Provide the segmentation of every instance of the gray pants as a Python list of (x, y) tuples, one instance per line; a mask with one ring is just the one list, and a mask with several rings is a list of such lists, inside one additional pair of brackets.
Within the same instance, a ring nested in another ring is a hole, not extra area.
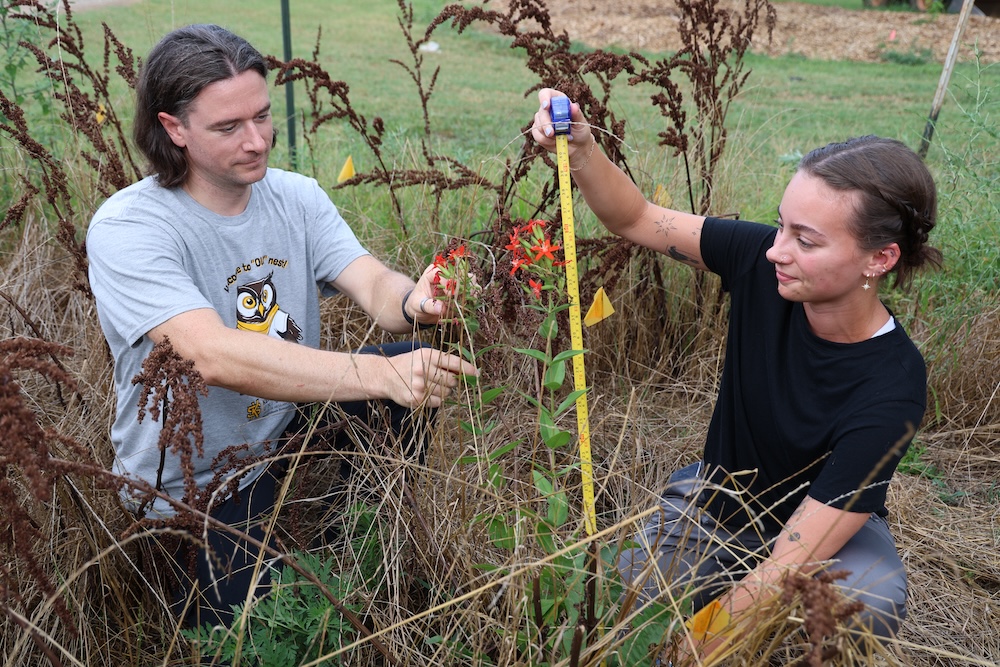
[[(640, 600), (653, 600), (667, 590), (676, 597), (691, 595), (695, 612), (718, 596), (753, 569), (767, 554), (777, 535), (751, 528), (735, 533), (717, 523), (716, 519), (701, 508), (698, 501), (705, 487), (700, 475), (701, 464), (695, 464), (673, 473), (661, 500), (660, 509), (632, 539), (638, 545), (622, 552), (617, 566), (624, 580), (633, 587), (640, 587)], [(877, 636), (886, 637), (894, 636), (906, 614), (906, 574), (885, 519), (874, 514), (834, 557), (829, 570), (845, 570), (852, 574), (836, 583), (848, 598), (862, 601), (866, 608), (856, 619)]]

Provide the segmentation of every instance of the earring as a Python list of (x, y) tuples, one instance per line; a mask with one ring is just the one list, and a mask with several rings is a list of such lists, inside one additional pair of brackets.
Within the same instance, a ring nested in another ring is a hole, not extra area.
[(865, 274), (866, 280), (862, 287), (865, 291), (868, 291), (871, 287), (870, 283), (869, 282), (870, 276), (867, 274)]

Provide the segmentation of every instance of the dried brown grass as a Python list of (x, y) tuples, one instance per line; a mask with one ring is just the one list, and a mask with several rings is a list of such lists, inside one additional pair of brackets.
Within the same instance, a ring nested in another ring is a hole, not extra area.
[[(441, 411), (425, 467), (385, 449), (358, 456), (345, 503), (362, 502), (374, 508), (383, 555), (379, 580), (359, 594), (368, 620), (396, 662), (403, 664), (477, 664), (477, 652), (504, 666), (524, 659), (512, 637), (532, 627), (526, 597), (546, 557), (531, 540), (512, 552), (492, 545), (478, 516), (505, 516), (540, 504), (531, 482), (532, 464), (557, 467), (573, 464), (572, 454), (551, 454), (538, 444), (528, 405), (510, 392), (490, 408), (501, 424), (489, 436), (473, 437), (456, 426), (468, 410), (459, 404)], [(933, 420), (922, 433), (923, 460), (935, 466), (931, 476), (897, 475), (890, 492), (893, 528), (910, 575), (910, 617), (899, 643), (884, 650), (855, 641), (845, 627), (836, 627), (828, 644), (840, 650), (827, 664), (995, 665), (1000, 657), (997, 634), (1000, 585), (997, 470), (1000, 417), (997, 398), (999, 309), (987, 303), (980, 315), (946, 341), (922, 341), (953, 355), (936, 357), (930, 371), (935, 400)], [(696, 287), (690, 271), (641, 252), (614, 260), (617, 316), (585, 333), (601, 544), (620, 544), (645, 514), (672, 470), (699, 456), (721, 366), (725, 307), (711, 278)], [(115, 493), (96, 475), (63, 475), (48, 501), (31, 495), (21, 472), (7, 472), (43, 536), (34, 547), (38, 562), (70, 611), (67, 623), (56, 615), (54, 598), (33, 583), (23, 563), (4, 564), (25, 581), (22, 597), (34, 601), (30, 607), (7, 606), (0, 644), (5, 665), (81, 664), (108, 665), (185, 664), (188, 652), (167, 612), (162, 587), (147, 575), (150, 553)], [(45, 207), (28, 205), (19, 226), (3, 230), (0, 270), (0, 309), (6, 337), (24, 336), (72, 348), (74, 355), (58, 358), (77, 388), (57, 385), (27, 371), (18, 375), (23, 397), (41, 423), (84, 446), (86, 463), (105, 469), (113, 456), (108, 434), (114, 410), (110, 363), (90, 296), (74, 286), (79, 278), (78, 257), (49, 231), (58, 222), (70, 222), (81, 233), (87, 216), (80, 212), (70, 221), (47, 221)], [(814, 654), (799, 630), (804, 618), (800, 600), (764, 609), (731, 664), (792, 663)], [(323, 513), (311, 499), (327, 492), (337, 472), (337, 461), (310, 461), (294, 492), (283, 504), (279, 534), (289, 547), (306, 548), (329, 528), (343, 528), (344, 516)], [(508, 348), (525, 344), (524, 330), (492, 323), (491, 340), (502, 346), (483, 359), (489, 384), (536, 389), (537, 369)], [(385, 339), (356, 308), (337, 298), (323, 304), (324, 346), (334, 349), (354, 348)], [(505, 480), (501, 489), (489, 486), (484, 464), (457, 464), (460, 456), (484, 455), (521, 437), (525, 444), (503, 459)], [(563, 483), (572, 501), (573, 524), (558, 538), (569, 543), (581, 536), (579, 479), (569, 475)], [(380, 236), (370, 244), (375, 254), (396, 256), (400, 265), (419, 272), (419, 260)], [(345, 651), (350, 665), (385, 664), (370, 641)], [(353, 555), (338, 542), (336, 549), (324, 548), (345, 570), (355, 566)], [(604, 241), (590, 256), (596, 264), (623, 250)], [(82, 168), (69, 185), (92, 193), (91, 176)], [(590, 648), (612, 646), (621, 623)], [(460, 659), (447, 642), (461, 642), (473, 655)], [(585, 276), (584, 298), (596, 287), (596, 272)], [(424, 640), (435, 635), (446, 640), (433, 646)]]
[[(157, 636), (150, 629), (164, 624), (165, 607), (154, 604), (156, 586), (144, 585), (138, 537), (126, 537), (124, 532), (131, 523), (113, 486), (99, 476), (60, 463), (62, 471), (46, 503), (27, 488), (16, 467), (7, 469), (8, 479), (22, 488), (22, 506), (34, 517), (42, 538), (33, 545), (44, 578), (36, 579), (17, 561), (8, 563), (22, 583), (27, 606), (9, 608), (0, 643), (5, 665), (50, 664), (31, 636), (41, 636), (60, 664), (70, 664), (86, 655), (89, 664), (141, 664), (150, 658), (148, 642)], [(73, 351), (72, 356), (59, 355), (58, 363), (77, 384), (73, 392), (32, 373), (19, 373), (22, 394), (41, 425), (61, 434), (74, 449), (51, 443), (47, 454), (57, 460), (107, 469), (113, 454), (107, 437), (113, 412), (110, 362), (91, 301), (82, 291), (73, 289), (74, 262), (46, 231), (43, 219), (29, 217), (18, 238), (8, 246), (0, 272), (0, 290), (4, 295), (5, 335), (59, 344)], [(70, 612), (54, 623), (59, 605), (65, 605)], [(52, 591), (40, 585), (46, 581), (57, 587)], [(21, 620), (15, 625), (9, 621), (17, 615)]]
[[(491, 546), (473, 517), (480, 512), (504, 513), (533, 502), (524, 456), (506, 470), (512, 481), (502, 492), (489, 491), (480, 469), (455, 464), (460, 455), (487, 451), (524, 434), (527, 425), (511, 419), (489, 439), (473, 440), (452, 426), (465, 413), (458, 405), (443, 411), (426, 467), (379, 454), (358, 459), (359, 483), (351, 487), (352, 498), (374, 504), (382, 521), (384, 558), (381, 587), (393, 595), (372, 598), (365, 612), (386, 632), (381, 638), (401, 663), (434, 664), (446, 660), (443, 645), (429, 652), (422, 641), (439, 634), (491, 653), (500, 665), (513, 663), (516, 653), (512, 642), (494, 636), (498, 617), (510, 633), (527, 623), (520, 600), (529, 585), (533, 557), (529, 552), (510, 554)], [(898, 475), (890, 492), (893, 528), (910, 575), (910, 616), (894, 654), (878, 659), (890, 664), (935, 665), (994, 664), (1000, 649), (995, 632), (1000, 584), (997, 494), (993, 387), (983, 381), (996, 361), (987, 344), (996, 314), (985, 313), (971, 330), (985, 332), (966, 349), (957, 345), (955, 375), (931, 368), (939, 394), (952, 397), (941, 409), (943, 426), (922, 432), (927, 458), (942, 472), (947, 487), (968, 492), (945, 503), (940, 480)], [(628, 536), (630, 520), (646, 509), (672, 469), (697, 457), (710, 412), (721, 353), (722, 318), (688, 322), (691, 338), (679, 337), (698, 353), (676, 354), (649, 332), (662, 326), (654, 295), (642, 291), (636, 272), (625, 275), (619, 284), (633, 286), (616, 298), (619, 316), (588, 332), (593, 442), (601, 526), (613, 529), (601, 539), (613, 543)], [(122, 539), (130, 523), (115, 495), (74, 477), (47, 505), (37, 507), (46, 536), (47, 570), (64, 574), (60, 590), (67, 594), (80, 636), (50, 626), (51, 603), (42, 604), (28, 620), (63, 650), (65, 663), (134, 665), (184, 660), (156, 586), (142, 581), (137, 538)], [(0, 289), (21, 307), (0, 303), (9, 334), (38, 337), (71, 345), (78, 353), (61, 361), (79, 384), (79, 407), (66, 409), (49, 383), (25, 379), (25, 392), (42, 420), (87, 445), (95, 461), (107, 464), (111, 455), (107, 434), (112, 412), (110, 366), (91, 302), (80, 290), (66, 289), (75, 267), (40, 224), (28, 223), (0, 266)], [(355, 310), (336, 300), (324, 306), (326, 345), (352, 347), (380, 339)], [(47, 664), (21, 629), (8, 622), (0, 640), (8, 664)], [(795, 648), (795, 611), (779, 607), (756, 641), (767, 648), (779, 626), (788, 637), (781, 654), (801, 659), (808, 647)], [(516, 358), (506, 357), (493, 366), (507, 371), (489, 382), (514, 384), (526, 370)], [(319, 494), (329, 482), (321, 462), (301, 495)], [(377, 664), (376, 651), (357, 647), (350, 652), (351, 664)], [(523, 571), (501, 579), (475, 568), (481, 562)], [(308, 525), (302, 539), (307, 541), (338, 519), (320, 517)], [(499, 414), (521, 414), (525, 407), (512, 397), (497, 407)], [(734, 664), (761, 664), (744, 655)], [(688, 276), (676, 274), (679, 294)], [(570, 496), (579, 498), (579, 487), (568, 484)], [(843, 656), (828, 664), (845, 664)]]

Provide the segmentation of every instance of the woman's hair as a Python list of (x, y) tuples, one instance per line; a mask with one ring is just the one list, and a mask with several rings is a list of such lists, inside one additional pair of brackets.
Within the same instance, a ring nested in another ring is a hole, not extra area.
[(264, 57), (244, 39), (217, 25), (197, 24), (178, 29), (165, 36), (152, 50), (141, 68), (136, 86), (136, 112), (133, 130), (134, 142), (149, 161), (149, 171), (158, 175), (159, 184), (165, 188), (182, 185), (189, 173), (184, 151), (173, 143), (158, 119), (158, 113), (165, 112), (186, 123), (190, 106), (199, 93), (207, 86), (217, 81), (229, 79), (252, 69), (266, 79), (267, 67)]
[(899, 245), (901, 257), (892, 270), (895, 275), (894, 286), (907, 287), (915, 271), (928, 263), (940, 267), (943, 253), (927, 244), (929, 234), (936, 224), (937, 195), (934, 180), (921, 158), (903, 143), (896, 140), (869, 135), (831, 144), (809, 152), (799, 163), (800, 170), (823, 181), (837, 191), (854, 193), (855, 217), (849, 223), (849, 227), (861, 247), (867, 250), (876, 250), (895, 242)]

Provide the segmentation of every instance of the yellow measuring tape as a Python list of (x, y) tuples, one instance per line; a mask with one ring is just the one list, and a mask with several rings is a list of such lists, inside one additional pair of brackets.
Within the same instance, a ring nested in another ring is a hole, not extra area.
[[(572, 350), (583, 351), (582, 327), (576, 247), (567, 137), (565, 133), (557, 133), (555, 137), (562, 218), (563, 238)], [(576, 402), (584, 507), (585, 525), (588, 535), (596, 533), (596, 512), (587, 394), (581, 393)], [(572, 358), (575, 389), (579, 391), (587, 389), (586, 382), (584, 354), (577, 354)], [(553, 102), (552, 109), (554, 122), (562, 109), (556, 109), (557, 97)], [(565, 124), (567, 131), (569, 115), (568, 98), (565, 103)]]

